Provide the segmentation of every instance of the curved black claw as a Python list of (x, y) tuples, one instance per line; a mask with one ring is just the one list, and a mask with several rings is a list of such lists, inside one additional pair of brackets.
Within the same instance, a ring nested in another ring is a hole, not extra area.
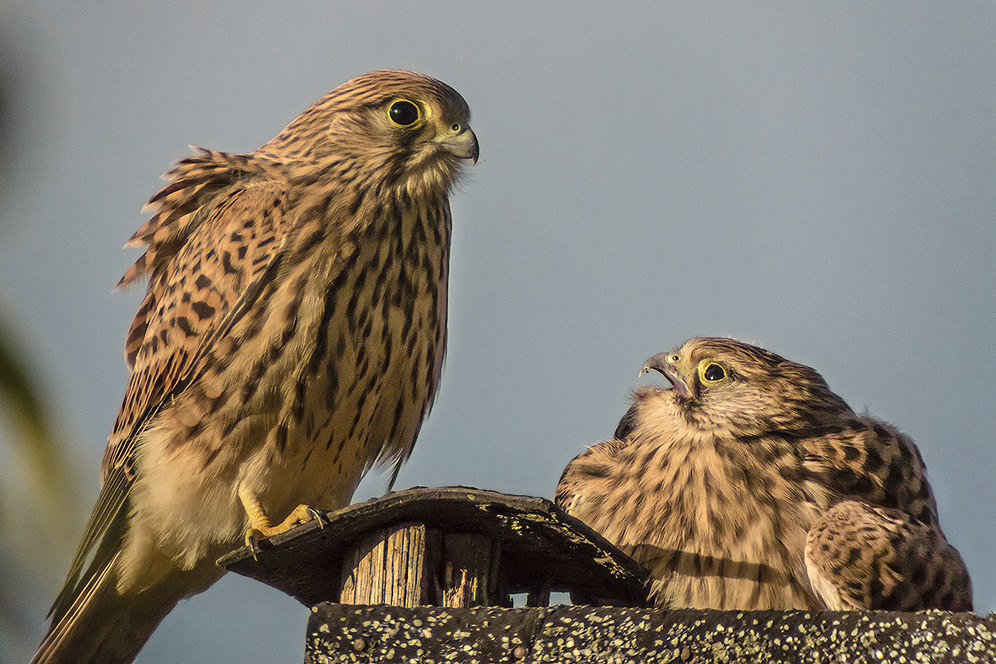
[(325, 521), (321, 512), (318, 510), (308, 505), (307, 509), (308, 513), (314, 520), (318, 522), (320, 529), (324, 529), (325, 525)]

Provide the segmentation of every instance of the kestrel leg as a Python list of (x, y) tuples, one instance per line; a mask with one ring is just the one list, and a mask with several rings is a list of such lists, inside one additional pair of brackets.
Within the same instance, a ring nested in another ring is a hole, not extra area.
[(238, 493), (241, 502), (247, 514), (249, 521), (245, 536), (245, 545), (256, 550), (258, 541), (286, 531), (295, 526), (306, 522), (312, 519), (317, 519), (321, 523), (320, 517), (316, 510), (305, 504), (298, 505), (280, 524), (273, 526), (261, 503), (258, 498), (244, 483), (240, 483)]
[(882, 610), (915, 611), (930, 607), (954, 611), (966, 611), (972, 608), (971, 590), (967, 571), (957, 551), (944, 540), (935, 522), (928, 525), (901, 510), (876, 506), (857, 500), (844, 500), (827, 511), (809, 530), (805, 552), (805, 561), (810, 581), (815, 591), (830, 610)]

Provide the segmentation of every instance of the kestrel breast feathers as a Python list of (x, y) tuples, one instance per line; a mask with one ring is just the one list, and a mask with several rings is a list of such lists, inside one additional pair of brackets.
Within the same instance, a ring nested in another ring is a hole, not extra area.
[(302, 113), (272, 140), (248, 155), (199, 149), (167, 173), (169, 183), (149, 201), (153, 216), (127, 243), (147, 250), (121, 280), (122, 286), (148, 277), (148, 290), (127, 336), (126, 359), (133, 372), (102, 463), (102, 488), (65, 586), (52, 608), (52, 623), (33, 662), (130, 662), (176, 601), (207, 588), (222, 575), (214, 560), (244, 541), (252, 544), (307, 516), (304, 506), (332, 509), (346, 505), (364, 472), (377, 462), (399, 463), (408, 457), (437, 388), (445, 352), (450, 231), (449, 193), (468, 161), (477, 161), (478, 145), (465, 100), (446, 84), (418, 73), (392, 70), (368, 73), (344, 83)]
[(557, 490), (557, 503), (635, 558), (651, 572), (650, 597), (658, 606), (725, 609), (944, 610), (969, 611), (973, 605), (969, 578), (960, 555), (944, 538), (921, 456), (913, 442), (888, 424), (853, 412), (813, 369), (784, 359), (760, 348), (726, 338), (695, 338), (677, 350), (652, 357), (643, 368), (659, 371), (670, 383), (669, 389), (647, 386), (639, 388), (613, 439), (590, 448), (567, 465)]

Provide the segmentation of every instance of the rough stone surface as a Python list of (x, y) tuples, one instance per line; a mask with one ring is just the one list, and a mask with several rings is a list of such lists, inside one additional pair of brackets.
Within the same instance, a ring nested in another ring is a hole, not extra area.
[(406, 609), (384, 606), (356, 606), (324, 603), (314, 608), (308, 628), (305, 664), (324, 664), (334, 662), (408, 662), (433, 663), (550, 662), (663, 663), (790, 662), (830, 664), (967, 662), (996, 663), (996, 613), (986, 618), (969, 613), (809, 612), (736, 612), (568, 606), (503, 609), (499, 608), (447, 609), (424, 607)]

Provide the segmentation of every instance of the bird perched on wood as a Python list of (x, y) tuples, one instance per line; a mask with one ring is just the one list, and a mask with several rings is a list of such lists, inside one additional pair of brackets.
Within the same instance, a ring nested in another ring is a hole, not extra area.
[(911, 439), (887, 424), (853, 412), (815, 370), (756, 347), (726, 338), (695, 338), (676, 351), (655, 355), (643, 369), (659, 371), (670, 383), (669, 390), (647, 385), (636, 390), (631, 407), (616, 429), (615, 439), (589, 448), (566, 467), (557, 490), (557, 503), (627, 552), (651, 572), (650, 597), (658, 606), (727, 609), (795, 609), (972, 610), (969, 576), (959, 554), (944, 538), (921, 456)]
[(154, 214), (126, 245), (148, 247), (118, 285), (149, 277), (148, 289), (126, 339), (126, 358), (133, 372), (102, 463), (102, 489), (66, 583), (52, 610), (52, 624), (33, 662), (130, 662), (165, 615), (183, 598), (202, 591), (223, 575), (214, 560), (244, 540), (251, 544), (308, 517), (306, 505), (329, 509), (345, 506), (364, 472), (378, 462), (398, 464), (408, 457), (436, 392), (444, 357), (451, 220), (448, 197), (467, 160), (477, 162), (478, 146), (464, 98), (444, 83), (417, 73), (392, 70), (365, 74), (345, 83), (307, 109), (272, 140), (248, 155), (199, 150), (167, 173), (169, 183), (148, 203)]

